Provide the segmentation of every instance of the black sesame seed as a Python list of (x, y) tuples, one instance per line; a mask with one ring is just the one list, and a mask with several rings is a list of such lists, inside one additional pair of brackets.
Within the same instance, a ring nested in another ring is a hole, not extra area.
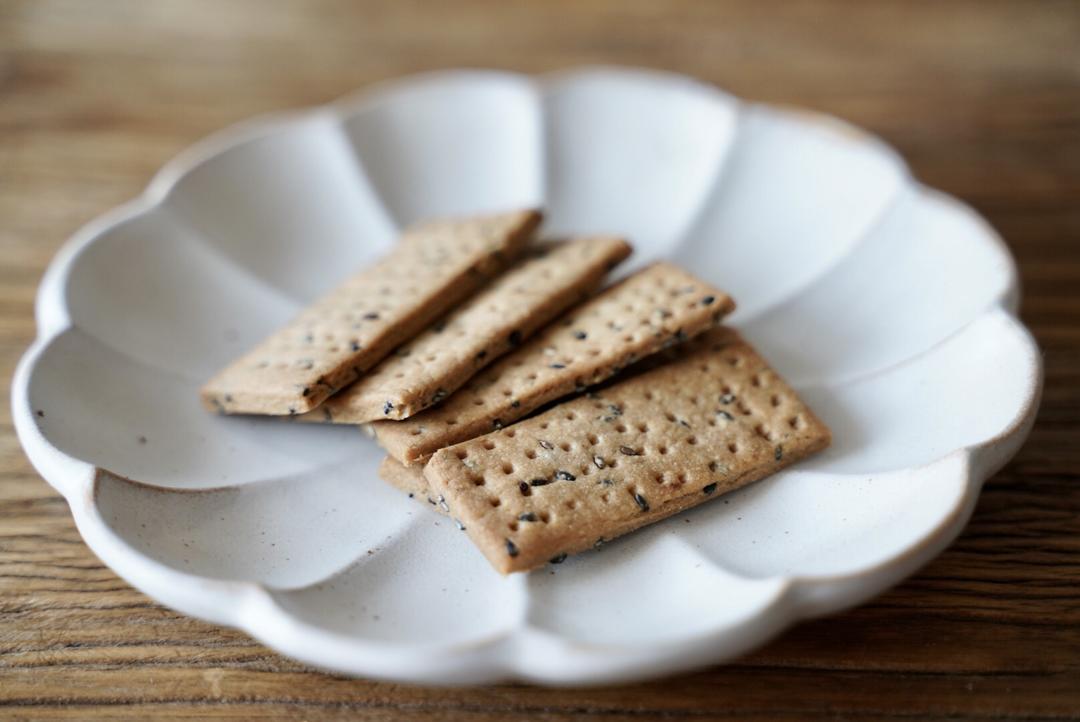
[(533, 478), (529, 483), (529, 485), (535, 487), (544, 486), (550, 484), (554, 480), (543, 478)]
[(550, 368), (555, 369), (563, 369), (567, 367), (564, 364), (560, 363), (552, 363), (554, 364), (550, 364)]
[(45, 414), (44, 415), (44, 411), (40, 409), (36, 411), (36, 415), (40, 418), (44, 418)]
[(643, 513), (649, 511), (649, 505), (646, 499), (639, 493), (634, 493), (634, 499), (640, 508)]
[(593, 550), (599, 550), (606, 542), (605, 537), (601, 537), (596, 540), (593, 546)]
[(520, 521), (533, 522), (537, 521), (537, 515), (533, 512), (526, 512), (519, 514), (518, 519)]
[(294, 416), (298, 413), (296, 408), (291, 406), (287, 409), (289, 417), (290, 416)]
[(517, 547), (510, 539), (506, 539), (506, 548), (507, 552), (510, 557), (515, 557), (518, 555), (519, 551)]
[(433, 506), (437, 505), (436, 504), (435, 500), (433, 499), (429, 496), (427, 499), (428, 503), (432, 505)]
[(519, 484), (519, 490), (523, 496), (531, 496), (531, 489), (529, 484), (522, 480)]
[(520, 401), (516, 399), (512, 399), (509, 405), (513, 408), (519, 408), (520, 406)]
[(508, 338), (509, 343), (513, 346), (517, 346), (521, 344), (522, 340), (522, 333), (518, 330), (514, 330), (516, 331), (511, 332)]
[(415, 497), (415, 494), (411, 492), (408, 493), (408, 498), (412, 499), (413, 498)]
[(566, 471), (562, 470), (558, 470), (555, 474), (555, 478), (559, 480), (572, 481), (576, 480), (576, 476)]
[(593, 457), (593, 461), (595, 465), (599, 470), (605, 468), (605, 461), (601, 456), (597, 455)]
[(562, 553), (550, 559), (548, 563), (555, 564), (561, 564), (567, 557), (567, 553)]
[(702, 492), (706, 495), (711, 495), (716, 491), (717, 487), (717, 483), (711, 483), (702, 488)]
[(487, 355), (487, 351), (486, 350), (482, 350), (476, 354), (475, 357), (476, 360), (479, 361), (483, 360)]
[(553, 450), (554, 446), (552, 443), (545, 440), (539, 440), (539, 445), (548, 450)]
[(376, 312), (368, 312), (361, 317), (365, 320), (378, 320), (380, 315)]
[(733, 394), (729, 393), (721, 395), (719, 399), (720, 403), (727, 405), (735, 401), (736, 397)]
[(350, 350), (354, 352), (359, 351), (361, 347), (358, 341), (354, 340), (350, 340)]
[(383, 410), (384, 415), (388, 415), (394, 408), (393, 404), (389, 399), (384, 403)]
[(432, 399), (433, 403), (438, 403), (445, 399), (448, 394), (446, 390), (442, 388), (437, 388), (435, 393)]
[(614, 404), (610, 404), (608, 408), (612, 415), (616, 417), (621, 416), (623, 412), (622, 408), (618, 405)]
[(578, 330), (573, 333), (574, 338), (578, 340), (585, 340), (587, 337), (587, 333), (583, 331)]
[(708, 306), (715, 302), (715, 297), (711, 295), (704, 297), (701, 301), (702, 305)]
[(311, 391), (309, 387), (305, 386), (302, 390), (302, 397), (306, 397), (309, 396)]
[(503, 428), (503, 422), (497, 418), (492, 420), (492, 425), (494, 429), (498, 430)]
[(464, 531), (467, 529), (466, 528), (463, 523), (459, 520), (455, 519), (455, 522), (459, 531)]
[(775, 449), (774, 457), (778, 461), (782, 459), (783, 453), (782, 446), (778, 445)]
[(729, 413), (723, 410), (720, 410), (716, 413), (723, 418), (728, 421), (733, 421), (734, 417)]
[(600, 481), (600, 485), (607, 487), (614, 485), (614, 481), (609, 478), (605, 478)]
[(635, 449), (631, 447), (625, 446), (620, 446), (619, 451), (623, 454), (629, 456), (637, 456), (641, 453)]
[(683, 419), (678, 419), (678, 423), (682, 426), (689, 429), (691, 426), (687, 421)]

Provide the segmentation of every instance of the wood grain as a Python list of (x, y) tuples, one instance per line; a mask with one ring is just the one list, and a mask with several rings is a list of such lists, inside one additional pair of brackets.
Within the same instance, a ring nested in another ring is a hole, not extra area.
[(751, 98), (802, 105), (840, 115), (883, 136), (903, 152), (920, 178), (970, 202), (1002, 232), (1018, 260), (1025, 290), (1023, 314), (1045, 352), (1047, 380), (1043, 406), (1030, 440), (1014, 461), (989, 482), (967, 530), (953, 547), (909, 581), (863, 608), (800, 626), (734, 664), (664, 681), (618, 688), (555, 690), (518, 686), (447, 690), (343, 679), (282, 659), (239, 633), (187, 619), (155, 605), (104, 569), (81, 542), (63, 501), (33, 472), (14, 439), (6, 403), (0, 417), (0, 719), (478, 719), (830, 719), (1080, 719), (1080, 49), (1080, 3), (1062, 2), (689, 2), (613, 1), (444, 4), (319, 2), (0, 1), (0, 371), (6, 379), (33, 335), (32, 298), (41, 273), (60, 243), (83, 222), (136, 194), (164, 161), (207, 132), (256, 113), (322, 102), (380, 79), (444, 66), (486, 66), (538, 72), (595, 62), (646, 65), (690, 73)]

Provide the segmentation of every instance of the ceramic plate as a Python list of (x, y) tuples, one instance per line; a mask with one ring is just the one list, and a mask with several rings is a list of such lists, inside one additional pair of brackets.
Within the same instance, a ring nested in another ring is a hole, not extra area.
[[(40, 473), (66, 497), (84, 540), (106, 564), (137, 588), (178, 611), (242, 629), (282, 653), (335, 672), (416, 682), (477, 683), (508, 679), (577, 685), (642, 678), (728, 659), (761, 643), (795, 621), (860, 603), (917, 569), (956, 536), (970, 514), (982, 482), (1015, 452), (1031, 425), (1042, 380), (1037, 348), (1015, 315), (1018, 288), (1012, 258), (991, 228), (966, 206), (913, 180), (900, 158), (881, 142), (837, 120), (747, 103), (686, 78), (643, 71), (592, 69), (536, 78), (493, 72), (447, 72), (394, 82), (325, 107), (257, 120), (214, 135), (165, 166), (141, 197), (84, 227), (59, 253), (42, 282), (36, 307), (39, 336), (18, 367), (13, 390), (14, 417), (21, 442)], [(732, 320), (832, 427), (830, 450), (781, 474), (564, 563), (526, 575), (499, 577), (455, 526), (381, 482), (375, 472), (380, 450), (355, 430), (209, 415), (197, 403), (198, 385), (321, 292), (386, 249), (401, 226), (419, 218), (527, 205), (547, 208), (547, 233), (615, 232), (633, 239), (636, 266), (662, 256), (683, 264), (735, 295), (740, 305)]]

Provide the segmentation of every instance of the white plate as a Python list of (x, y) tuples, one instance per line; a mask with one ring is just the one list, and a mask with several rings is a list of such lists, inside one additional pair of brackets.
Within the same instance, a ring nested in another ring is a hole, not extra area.
[[(1017, 450), (1033, 420), (1041, 384), (1040, 357), (1029, 333), (1016, 319), (1017, 275), (1005, 246), (985, 222), (965, 206), (914, 181), (896, 154), (874, 138), (833, 119), (745, 103), (686, 78), (644, 71), (592, 69), (536, 79), (494, 72), (448, 72), (395, 82), (329, 106), (245, 123), (200, 143), (163, 168), (143, 196), (89, 224), (61, 250), (42, 283), (37, 304), (38, 338), (21, 361), (13, 388), (14, 419), (34, 466), (67, 498), (82, 536), (103, 561), (134, 586), (176, 610), (241, 629), (287, 655), (338, 672), (416, 682), (477, 683), (510, 678), (574, 685), (641, 678), (724, 660), (758, 645), (794, 621), (860, 603), (917, 569), (956, 536), (970, 514), (982, 482)], [(197, 405), (199, 383), (322, 291), (385, 249), (400, 226), (418, 218), (536, 204), (548, 209), (547, 232), (622, 232), (634, 240), (636, 265), (661, 255), (678, 261), (734, 294), (741, 306), (733, 319), (834, 430), (833, 448), (796, 468), (551, 569), (501, 579), (461, 532), (376, 479), (377, 447), (354, 430), (211, 416)]]

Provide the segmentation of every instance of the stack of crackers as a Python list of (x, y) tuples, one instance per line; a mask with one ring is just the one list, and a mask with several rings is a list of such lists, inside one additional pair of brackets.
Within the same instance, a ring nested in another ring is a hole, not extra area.
[(600, 291), (608, 272), (631, 254), (631, 246), (620, 237), (588, 236), (553, 243), (533, 240), (542, 218), (537, 209), (431, 222), (409, 227), (388, 255), (344, 282), (209, 381), (201, 391), (205, 405), (221, 413), (291, 416), (298, 421), (363, 425), (388, 453), (379, 471), (384, 479), (454, 518), (499, 573), (521, 572), (593, 547), (766, 476), (829, 445), (829, 430), (737, 332), (720, 324), (736, 305), (726, 293), (668, 262), (657, 262)]

